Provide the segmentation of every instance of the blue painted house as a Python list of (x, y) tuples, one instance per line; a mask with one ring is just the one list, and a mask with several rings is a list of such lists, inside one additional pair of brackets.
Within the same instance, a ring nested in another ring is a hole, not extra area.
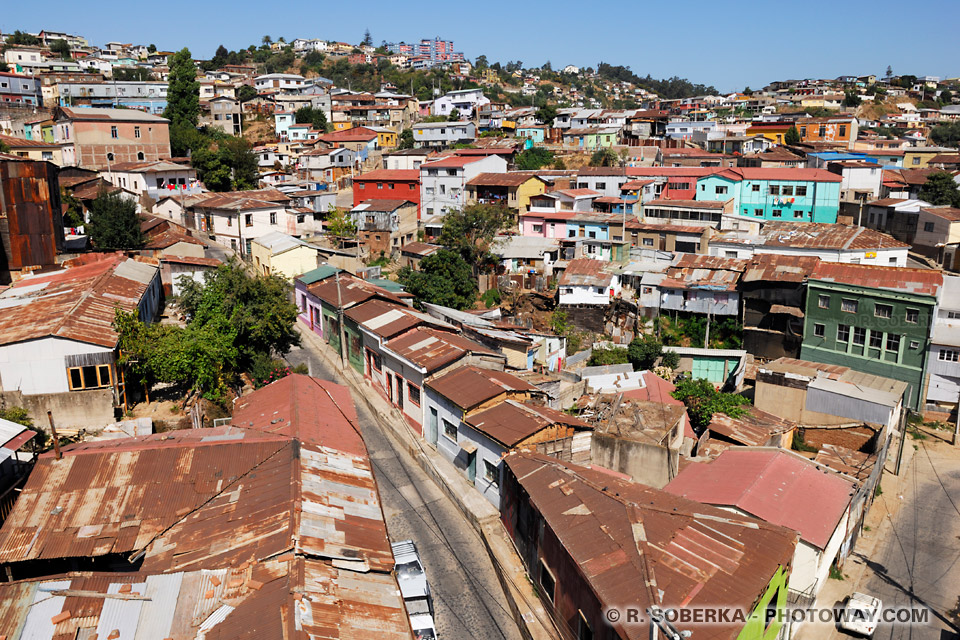
[(821, 169), (799, 168), (743, 168), (728, 169), (700, 178), (697, 183), (696, 200), (722, 201), (734, 198), (734, 211), (743, 216), (765, 220), (786, 220), (804, 222), (836, 223), (839, 209), (841, 176)]
[(542, 144), (545, 140), (546, 126), (542, 125), (530, 125), (528, 126), (518, 126), (516, 130), (516, 137), (519, 138), (526, 139), (534, 144)]

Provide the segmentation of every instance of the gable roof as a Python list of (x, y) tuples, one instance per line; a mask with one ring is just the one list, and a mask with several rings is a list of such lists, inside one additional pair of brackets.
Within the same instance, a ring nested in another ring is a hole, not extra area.
[(896, 291), (907, 293), (937, 297), (943, 284), (943, 274), (937, 270), (854, 264), (821, 262), (810, 275), (810, 279), (820, 281)]
[(426, 327), (416, 327), (405, 333), (400, 335), (383, 344), (384, 350), (403, 358), (428, 372), (437, 370), (453, 362), (470, 353), (493, 356), (500, 355), (480, 344), (453, 333), (449, 333)]
[(735, 181), (748, 180), (784, 181), (842, 182), (842, 176), (822, 169), (783, 167), (772, 167), (768, 168), (752, 167), (742, 167), (740, 168), (728, 168), (716, 173), (717, 177), (727, 178)]
[(570, 261), (557, 282), (561, 286), (600, 286), (604, 287), (610, 284), (613, 278), (613, 274), (603, 270), (609, 263), (602, 261), (583, 258)]
[(787, 527), (800, 533), (801, 539), (824, 550), (855, 492), (852, 482), (837, 475), (825, 472), (817, 465), (793, 453), (780, 449), (762, 450), (727, 449), (710, 463), (690, 463), (664, 488), (668, 492), (707, 504), (735, 507), (768, 522)]
[(578, 419), (551, 408), (529, 402), (519, 402), (508, 399), (489, 408), (465, 417), (464, 422), (474, 429), (508, 448), (514, 447), (541, 431), (554, 425), (561, 425), (577, 430), (593, 430), (592, 426)]
[(533, 172), (509, 172), (505, 173), (481, 173), (476, 176), (466, 183), (469, 186), (494, 186), (517, 187), (531, 180), (539, 180), (545, 184), (548, 182)]
[(506, 372), (484, 369), (474, 366), (463, 366), (429, 381), (424, 384), (463, 410), (469, 410), (506, 392), (539, 392), (538, 388)]

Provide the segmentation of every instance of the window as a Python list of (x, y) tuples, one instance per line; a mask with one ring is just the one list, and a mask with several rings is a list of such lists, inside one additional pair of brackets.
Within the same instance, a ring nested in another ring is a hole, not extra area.
[(881, 332), (870, 330), (869, 347), (878, 349), (882, 348), (883, 342), (883, 333)]
[(936, 225), (932, 222), (925, 222), (924, 225), (924, 231), (927, 232), (933, 232)]
[(804, 212), (799, 210), (795, 210), (797, 211), (794, 211), (794, 218), (803, 218), (804, 216)]
[(947, 311), (947, 319), (960, 319), (960, 312), (954, 311)]
[(245, 220), (245, 226), (248, 227), (252, 227), (253, 225), (253, 221), (252, 214), (245, 214), (244, 218)]
[(378, 182), (377, 185), (377, 189), (383, 189), (383, 184), (382, 182)]
[(821, 323), (814, 323), (814, 337), (825, 338), (825, 325)]
[(795, 189), (795, 196), (806, 196), (807, 191), (807, 187), (805, 186), (797, 186)]
[(111, 375), (111, 370), (109, 365), (90, 365), (92, 366), (74, 367), (68, 368), (68, 373), (70, 390), (78, 390), (102, 388), (111, 386), (112, 382)]
[(849, 313), (857, 313), (858, 309), (858, 301), (851, 299), (842, 299), (841, 304), (841, 311)]
[(807, 131), (806, 126), (801, 126), (800, 129), (800, 134), (802, 138), (805, 138), (807, 134)]
[(654, 243), (653, 238), (643, 238), (642, 241), (643, 246), (654, 246)]
[(271, 212), (269, 218), (271, 226), (272, 225), (276, 225), (277, 223), (277, 216), (276, 212)]
[(896, 265), (897, 263), (897, 258), (895, 257), (890, 257), (888, 260), (888, 264), (892, 265)]
[(542, 560), (539, 563), (540, 584), (543, 589), (543, 593), (551, 603), (555, 603), (555, 587), (556, 585), (555, 578)]
[(919, 320), (919, 310), (915, 309), (909, 309), (909, 307), (906, 311), (905, 322), (912, 324), (917, 324)]
[(593, 640), (594, 636), (593, 632), (583, 612), (578, 610), (577, 640)]
[(846, 342), (849, 340), (849, 336), (850, 326), (843, 324), (839, 324), (837, 331), (837, 342)]
[(541, 224), (535, 224), (531, 226), (534, 233), (542, 233), (543, 229), (543, 225)]
[(499, 466), (487, 460), (484, 460), (484, 477), (486, 480), (494, 485), (499, 485)]
[(106, 156), (108, 161), (113, 161), (115, 158), (114, 153), (110, 152), (106, 154)]
[(910, 341), (909, 346), (910, 350), (915, 350), (920, 348), (920, 342), (918, 341)]
[(942, 361), (955, 362), (960, 361), (960, 350), (950, 349), (941, 349), (938, 354), (938, 359)]
[(111, 138), (115, 138), (114, 139), (118, 138), (118, 130), (117, 126), (111, 126)]
[(138, 139), (141, 138), (141, 130), (139, 126), (135, 126), (134, 129), (134, 137)]
[(588, 233), (588, 237), (594, 239), (596, 238), (596, 231), (589, 231)]
[(839, 136), (841, 137), (845, 137), (846, 135), (846, 125), (840, 125), (839, 128)]
[(853, 332), (853, 343), (856, 345), (864, 345), (866, 340), (866, 329), (862, 327), (854, 327)]
[(754, 214), (759, 217), (763, 216), (763, 209), (754, 209)]
[(605, 182), (597, 182), (596, 185), (595, 189), (598, 191), (605, 190), (606, 186)]
[(407, 384), (408, 399), (416, 406), (420, 406), (421, 402), (421, 391), (420, 387), (409, 382)]
[(443, 419), (442, 422), (443, 428), (443, 432), (445, 437), (453, 442), (457, 441), (457, 427), (445, 419)]
[(777, 185), (771, 185), (769, 188), (769, 195), (779, 195), (779, 186)]
[(380, 372), (382, 369), (382, 356), (379, 354), (370, 350), (368, 350), (370, 357), (371, 366), (375, 371)]
[(727, 194), (728, 190), (728, 186), (717, 186), (715, 191), (717, 195), (723, 195)]
[(141, 161), (145, 160), (145, 155), (143, 151), (137, 153), (137, 158), (140, 162)]
[(788, 196), (792, 196), (793, 194), (793, 187), (791, 186), (783, 186), (781, 190), (781, 195)]
[(752, 187), (752, 191), (755, 192), (759, 192), (760, 190), (760, 184), (753, 184)]
[(227, 225), (228, 227), (232, 227), (232, 217), (231, 215), (227, 215), (226, 219), (227, 221)]
[(782, 216), (782, 210), (780, 209), (773, 209), (772, 212), (772, 217), (777, 218), (781, 218)]
[(818, 133), (819, 137), (823, 138), (824, 137), (826, 133), (826, 129), (825, 125), (820, 125), (818, 131)]
[(886, 349), (890, 351), (899, 351), (900, 347), (901, 339), (901, 335), (892, 334), (888, 334), (886, 342)]
[(365, 188), (365, 184), (364, 182), (360, 182), (359, 181), (358, 186), (360, 190), (364, 190)]
[(892, 318), (892, 306), (878, 303), (879, 304), (875, 304), (875, 317), (882, 318)]
[(296, 216), (296, 220), (297, 224), (302, 224), (305, 220), (305, 216), (304, 214), (300, 214)]
[(913, 158), (912, 159), (912, 165), (919, 165), (920, 163), (920, 159), (919, 157), (915, 157)]

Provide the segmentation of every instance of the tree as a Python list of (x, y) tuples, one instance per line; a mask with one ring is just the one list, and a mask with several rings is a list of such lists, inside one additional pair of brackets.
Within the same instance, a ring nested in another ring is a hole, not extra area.
[(456, 122), (460, 120), (460, 113), (458, 109), (454, 108), (449, 114), (447, 120), (450, 122)]
[(9, 72), (10, 68), (8, 64), (4, 61), (0, 59), (0, 72)]
[(199, 116), (199, 84), (196, 78), (196, 69), (189, 49), (183, 48), (174, 55), (170, 64), (167, 98), (167, 106), (164, 112), (164, 117), (170, 120), (171, 149), (174, 156), (186, 155), (189, 145), (190, 129), (195, 130)]
[(141, 230), (141, 222), (136, 210), (136, 203), (118, 191), (108, 192), (104, 190), (92, 201), (89, 207), (90, 212), (89, 233), (93, 243), (99, 250), (138, 249), (143, 246), (144, 240)]
[(621, 347), (614, 347), (610, 348), (594, 349), (588, 361), (588, 366), (600, 366), (620, 364), (625, 364), (629, 363), (628, 349)]
[(327, 234), (334, 237), (341, 246), (344, 240), (356, 238), (358, 230), (355, 222), (344, 209), (338, 208), (330, 204), (328, 211), (328, 216), (325, 225)]
[(264, 45), (268, 47), (273, 43), (272, 39), (270, 35), (265, 35), (261, 38), (261, 42), (263, 46)]
[(852, 91), (846, 91), (845, 96), (842, 103), (844, 107), (855, 107), (859, 106), (863, 102), (859, 95)]
[(684, 379), (677, 384), (672, 396), (686, 404), (692, 427), (699, 433), (706, 429), (715, 413), (723, 413), (734, 419), (742, 416), (748, 411), (743, 407), (749, 404), (749, 400), (738, 394), (718, 392), (708, 380), (702, 379), (695, 380), (689, 379)]
[(591, 156), (589, 165), (593, 167), (611, 167), (618, 166), (619, 162), (619, 158), (613, 150), (609, 148), (601, 148), (594, 152)]
[(323, 109), (315, 108), (308, 106), (303, 106), (295, 112), (295, 119), (296, 123), (310, 123), (314, 129), (326, 133), (329, 129), (329, 125)]
[(368, 28), (365, 31), (364, 36), (361, 42), (361, 46), (372, 46), (373, 42), (370, 31)]
[(933, 142), (941, 146), (955, 147), (960, 145), (960, 121), (936, 126), (931, 129), (930, 138)]
[(941, 171), (930, 174), (919, 192), (919, 199), (929, 202), (934, 205), (939, 206), (945, 206), (960, 207), (960, 191), (957, 184), (950, 173), (945, 171)]
[(784, 137), (785, 144), (790, 145), (798, 145), (801, 141), (798, 129), (795, 125), (791, 125), (791, 127), (787, 131)]
[(893, 77), (892, 68), (889, 64), (886, 69), (886, 74), (885, 76), (888, 80)]
[(413, 294), (419, 302), (425, 302), (464, 310), (476, 301), (477, 285), (472, 273), (471, 266), (460, 254), (448, 249), (442, 249), (422, 260), (418, 272), (404, 266), (397, 276), (407, 292)]
[(113, 68), (113, 80), (120, 81), (144, 81), (149, 79), (149, 70), (142, 68), (118, 68)]
[(489, 67), (489, 63), (487, 58), (485, 55), (481, 55), (476, 58), (474, 65), (474, 68), (479, 71), (481, 71)]
[(940, 94), (939, 99), (942, 104), (952, 104), (953, 94), (950, 90), (943, 90)]
[(754, 92), (750, 88), (749, 86), (746, 86), (743, 91), (744, 96), (752, 96)]
[(400, 150), (414, 148), (414, 138), (412, 129), (406, 128), (401, 131), (398, 138), (398, 144), (397, 149)]
[(518, 169), (524, 171), (530, 171), (537, 170), (554, 162), (554, 154), (550, 151), (542, 147), (532, 147), (519, 153), (515, 158), (515, 164)]
[(636, 371), (649, 370), (653, 368), (663, 352), (663, 345), (655, 335), (651, 334), (635, 337), (628, 346), (628, 358)]
[(541, 68), (544, 71), (548, 72), (552, 72), (553, 71), (551, 62), (548, 59), (543, 65)]
[(474, 274), (478, 274), (487, 265), (494, 262), (490, 252), (495, 237), (499, 232), (509, 227), (513, 222), (513, 215), (505, 206), (496, 204), (486, 204), (474, 202), (462, 208), (450, 211), (445, 216), (439, 240), (440, 244), (459, 253), (468, 265), (473, 268)]
[(9, 45), (36, 46), (42, 44), (39, 38), (28, 33), (23, 32), (19, 30), (15, 30), (12, 34), (8, 35), (6, 39), (6, 44)]
[(10, 148), (8, 144), (0, 138), (0, 153), (8, 153), (10, 152)]
[(71, 49), (68, 43), (63, 39), (56, 39), (50, 45), (50, 50), (52, 53), (56, 53), (60, 55), (62, 60), (72, 60)]
[(552, 126), (557, 114), (557, 108), (551, 105), (546, 105), (536, 110), (535, 114), (535, 118), (543, 124), (547, 126)]
[(259, 95), (256, 90), (253, 86), (247, 85), (241, 85), (237, 92), (237, 97), (240, 102), (246, 102), (255, 98)]

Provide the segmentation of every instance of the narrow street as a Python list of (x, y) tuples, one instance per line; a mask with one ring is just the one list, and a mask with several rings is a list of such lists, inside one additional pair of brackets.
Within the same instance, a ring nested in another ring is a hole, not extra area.
[[(384, 432), (363, 403), (355, 398), (361, 428), (377, 479), (389, 535), (392, 541), (412, 539), (419, 549), (434, 596), (438, 634), (442, 639), (464, 638), (518, 640), (521, 636), (510, 611), (493, 567), (479, 536), (457, 508), (397, 443)], [(306, 363), (312, 376), (342, 383), (336, 371), (329, 367), (308, 342), (302, 347), (293, 349), (286, 358), (291, 365)]]
[(880, 624), (874, 637), (879, 640), (944, 640), (960, 638), (960, 449), (931, 437), (924, 440), (908, 441), (907, 446), (917, 445), (911, 466), (906, 472), (904, 490), (900, 496), (883, 494), (882, 500), (903, 500), (875, 556), (867, 561), (868, 569), (856, 590), (881, 598), (885, 607), (927, 607), (931, 613), (928, 625), (922, 626)]

